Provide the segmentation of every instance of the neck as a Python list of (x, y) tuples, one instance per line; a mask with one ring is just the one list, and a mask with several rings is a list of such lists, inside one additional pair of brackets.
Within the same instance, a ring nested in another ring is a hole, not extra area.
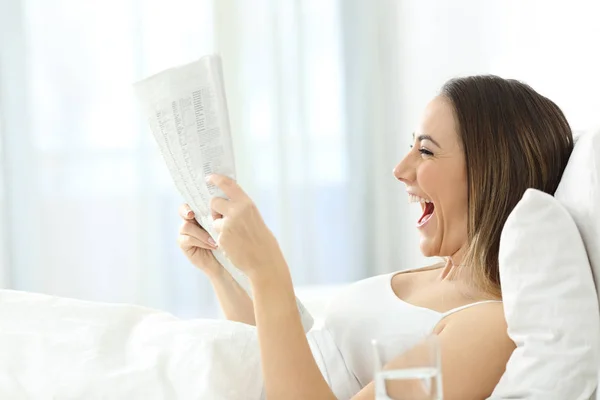
[(439, 277), (440, 281), (445, 281), (452, 284), (454, 286), (466, 297), (473, 299), (499, 299), (502, 298), (488, 292), (485, 292), (473, 286), (473, 283), (468, 273), (468, 268), (465, 268), (463, 264), (461, 264), (465, 250), (462, 248), (453, 255), (449, 257), (446, 257), (446, 261)]
[(445, 266), (442, 268), (440, 278), (442, 280), (451, 280), (456, 279), (458, 268), (453, 262), (451, 258), (449, 256), (446, 260)]
[(446, 262), (444, 267), (442, 269), (440, 278), (443, 280), (460, 280), (460, 272), (461, 262), (463, 258), (465, 250), (463, 246), (452, 255), (446, 258)]

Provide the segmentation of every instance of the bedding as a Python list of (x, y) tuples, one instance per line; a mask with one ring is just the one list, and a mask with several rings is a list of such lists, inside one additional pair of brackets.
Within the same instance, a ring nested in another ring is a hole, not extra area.
[(0, 398), (13, 400), (28, 399), (116, 399), (170, 400), (177, 399), (260, 399), (262, 395), (262, 378), (255, 327), (224, 320), (181, 320), (167, 313), (133, 305), (97, 303), (1, 289), (0, 299)]

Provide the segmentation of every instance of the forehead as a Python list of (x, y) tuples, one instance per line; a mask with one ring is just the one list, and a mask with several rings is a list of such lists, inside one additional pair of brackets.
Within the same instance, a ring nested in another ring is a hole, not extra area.
[(458, 143), (458, 136), (453, 108), (449, 101), (443, 97), (437, 96), (426, 106), (419, 125), (419, 134), (426, 134), (432, 136), (432, 138), (439, 142), (441, 146)]

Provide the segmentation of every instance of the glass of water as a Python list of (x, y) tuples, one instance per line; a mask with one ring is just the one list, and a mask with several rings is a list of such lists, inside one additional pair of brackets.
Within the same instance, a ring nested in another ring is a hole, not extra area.
[(397, 335), (376, 339), (372, 341), (375, 370), (374, 379), (376, 400), (443, 400), (441, 369), (441, 359), (437, 335), (432, 334), (425, 337), (419, 337), (403, 335)]

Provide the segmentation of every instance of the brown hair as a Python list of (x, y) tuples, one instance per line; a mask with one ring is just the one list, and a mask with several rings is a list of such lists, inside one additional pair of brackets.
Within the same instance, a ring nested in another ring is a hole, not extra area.
[(573, 148), (572, 131), (562, 111), (550, 100), (539, 94), (529, 86), (516, 80), (509, 80), (494, 76), (473, 76), (449, 80), (441, 89), (441, 95), (450, 101), (453, 107), (465, 158), (468, 184), (468, 249), (462, 264), (467, 267), (475, 285), (490, 295), (501, 297), (498, 259), (501, 232), (507, 218), (528, 188), (534, 188), (554, 195)]

